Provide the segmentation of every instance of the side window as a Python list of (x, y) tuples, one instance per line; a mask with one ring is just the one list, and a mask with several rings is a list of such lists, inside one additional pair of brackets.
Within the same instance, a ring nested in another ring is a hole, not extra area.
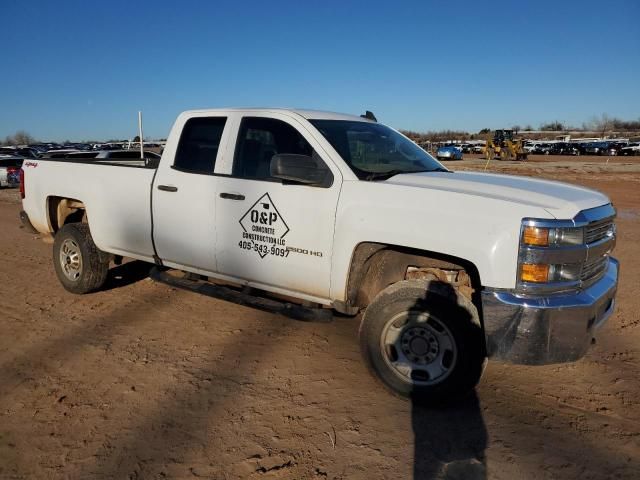
[(236, 146), (233, 170), (233, 175), (238, 177), (260, 179), (270, 179), (270, 168), (271, 158), (276, 154), (295, 154), (313, 156), (313, 149), (300, 133), (292, 126), (280, 120), (256, 117), (244, 117), (241, 123)]
[(191, 118), (185, 124), (179, 142), (177, 149), (174, 163), (174, 167), (184, 171), (195, 173), (205, 173), (209, 174), (214, 172), (215, 162), (226, 121), (226, 117), (201, 117), (199, 118)]

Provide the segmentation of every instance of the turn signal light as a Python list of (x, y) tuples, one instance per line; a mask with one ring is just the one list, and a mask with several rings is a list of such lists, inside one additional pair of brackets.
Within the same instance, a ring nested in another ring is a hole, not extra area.
[(525, 244), (539, 246), (549, 246), (549, 228), (544, 228), (532, 226), (525, 226), (522, 235), (522, 239)]
[(523, 264), (521, 270), (521, 281), (526, 282), (543, 283), (548, 281), (549, 275), (550, 266), (545, 264)]

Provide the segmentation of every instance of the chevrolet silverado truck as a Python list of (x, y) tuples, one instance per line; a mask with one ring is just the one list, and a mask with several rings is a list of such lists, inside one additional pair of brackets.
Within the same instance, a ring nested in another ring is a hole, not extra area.
[(613, 313), (619, 263), (610, 255), (615, 243), (615, 211), (609, 199), (597, 191), (557, 182), (497, 174), (451, 171), (403, 135), (377, 122), (373, 115), (355, 116), (307, 110), (275, 109), (213, 109), (181, 113), (174, 124), (159, 164), (73, 159), (27, 160), (22, 169), (23, 221), (42, 234), (53, 237), (53, 264), (60, 283), (68, 291), (82, 295), (102, 288), (112, 261), (126, 257), (153, 263), (160, 269), (175, 269), (208, 281), (230, 283), (245, 291), (257, 291), (354, 316), (360, 313), (359, 341), (364, 358), (373, 373), (396, 394), (421, 400), (445, 400), (468, 391), (478, 383), (488, 357), (533, 365), (575, 361), (584, 355), (598, 330)]

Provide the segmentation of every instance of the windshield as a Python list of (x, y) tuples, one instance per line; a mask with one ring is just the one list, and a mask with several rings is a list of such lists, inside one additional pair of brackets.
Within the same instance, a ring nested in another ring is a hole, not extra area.
[(396, 174), (432, 171), (448, 171), (435, 159), (425, 151), (407, 138), (388, 127), (376, 123), (342, 120), (309, 120), (314, 125), (341, 156), (348, 165), (361, 180), (372, 180), (388, 178)]

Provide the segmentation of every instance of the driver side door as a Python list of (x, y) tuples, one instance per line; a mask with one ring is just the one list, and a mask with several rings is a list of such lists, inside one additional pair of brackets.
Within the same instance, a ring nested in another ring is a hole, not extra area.
[(245, 116), (241, 118), (235, 147), (231, 174), (217, 177), (219, 197), (216, 204), (216, 217), (218, 221), (216, 248), (219, 273), (274, 291), (294, 291), (311, 300), (323, 303), (329, 298), (331, 261), (336, 209), (341, 186), (341, 176), (336, 167), (322, 160), (331, 171), (331, 182), (321, 186), (299, 184), (283, 181), (270, 176), (270, 161), (275, 154), (319, 155), (313, 139), (304, 126), (285, 116)]

